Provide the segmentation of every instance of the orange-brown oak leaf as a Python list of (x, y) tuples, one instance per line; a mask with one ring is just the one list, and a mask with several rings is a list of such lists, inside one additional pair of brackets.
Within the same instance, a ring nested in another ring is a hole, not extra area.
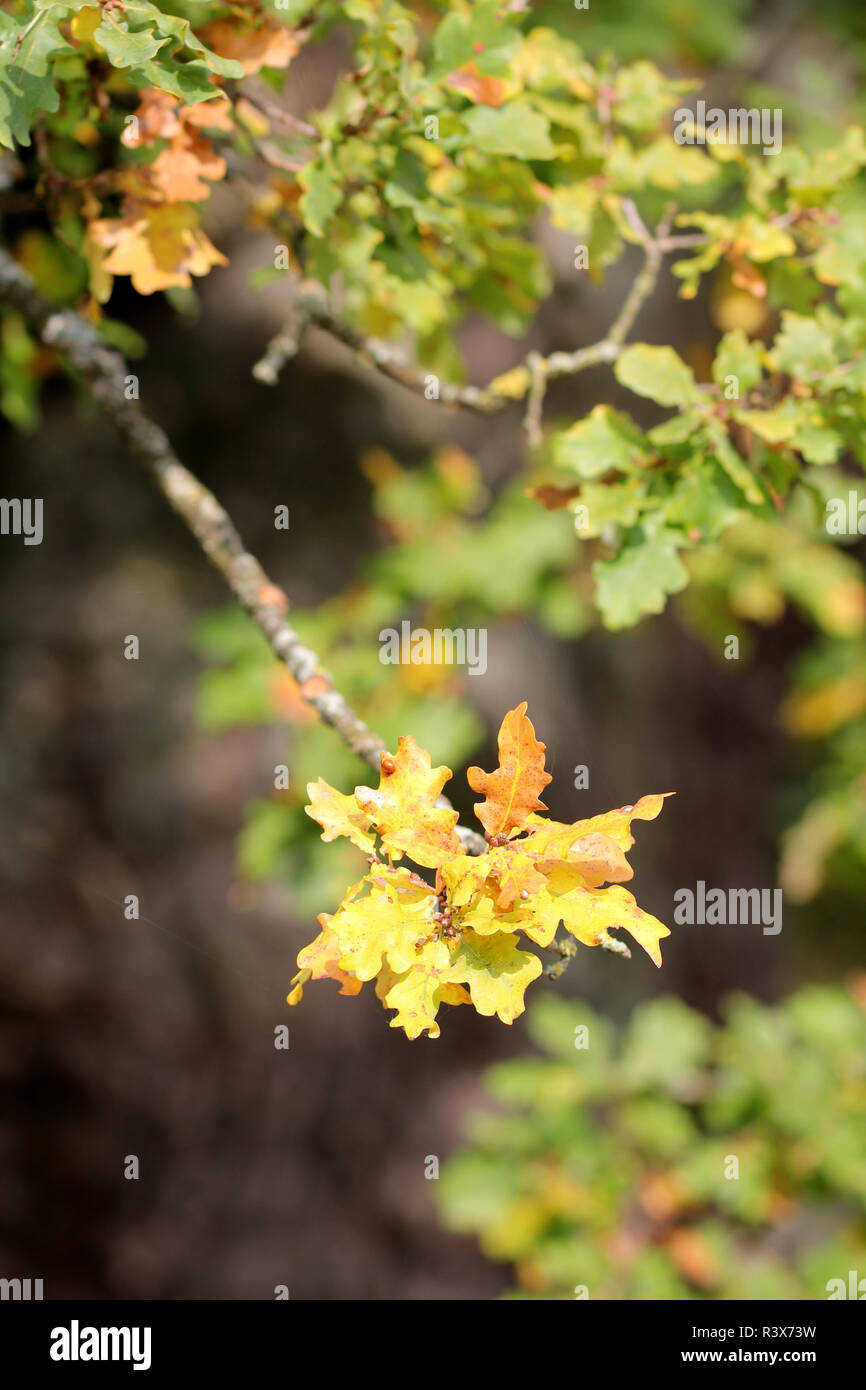
[(190, 275), (203, 276), (215, 265), (227, 264), (226, 259), (213, 245), (199, 226), (197, 210), (187, 203), (153, 207), (145, 205), (129, 211), (125, 217), (96, 220), (88, 228), (91, 242), (109, 251), (99, 268), (102, 273), (130, 276), (134, 288), (142, 295), (174, 287), (190, 287)]
[(198, 202), (210, 196), (210, 186), (204, 180), (218, 181), (224, 177), (226, 170), (225, 160), (214, 154), (210, 141), (195, 138), (173, 143), (160, 153), (149, 167), (154, 184), (167, 202)]
[(239, 62), (247, 75), (256, 73), (263, 67), (286, 68), (299, 50), (300, 43), (289, 30), (269, 20), (255, 27), (241, 27), (229, 18), (215, 20), (203, 27), (200, 33), (202, 40), (221, 57)]
[(498, 77), (482, 74), (475, 63), (470, 61), (448, 75), (447, 82), (448, 86), (463, 91), (473, 103), (499, 108), (504, 102), (507, 90), (505, 81)]
[(169, 94), (156, 88), (147, 88), (142, 92), (134, 123), (130, 122), (121, 136), (122, 143), (130, 148), (149, 147), (160, 141), (168, 142), (152, 162), (124, 171), (123, 182), (128, 192), (155, 202), (198, 202), (209, 196), (211, 189), (205, 181), (216, 182), (225, 177), (226, 163), (200, 131), (205, 128), (232, 131), (231, 104), (225, 97), (187, 107)]
[(544, 767), (545, 745), (538, 741), (531, 720), (526, 716), (527, 703), (523, 702), (505, 715), (498, 735), (499, 767), (493, 773), (486, 773), (479, 767), (468, 768), (467, 777), (473, 791), (483, 794), (485, 800), (475, 804), (475, 812), (490, 838), (524, 828), (530, 816), (547, 808), (539, 799), (539, 794), (552, 779)]

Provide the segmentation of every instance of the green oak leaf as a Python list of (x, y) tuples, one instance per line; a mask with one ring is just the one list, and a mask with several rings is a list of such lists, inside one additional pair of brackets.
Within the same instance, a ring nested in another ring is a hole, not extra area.
[(120, 69), (132, 67), (151, 60), (169, 40), (167, 35), (156, 36), (149, 30), (131, 31), (115, 18), (113, 12), (106, 12), (101, 23), (94, 33), (94, 40), (103, 49), (112, 65)]
[(724, 471), (750, 504), (760, 506), (764, 501), (764, 495), (759, 487), (751, 470), (733, 445), (722, 423), (716, 419), (712, 419), (706, 425), (705, 434), (714, 455)]
[(593, 567), (593, 574), (596, 584), (596, 600), (606, 626), (613, 631), (632, 626), (645, 614), (662, 613), (668, 595), (682, 590), (688, 582), (688, 575), (678, 555), (676, 538), (670, 533), (660, 531), (651, 537), (639, 532), (635, 540), (628, 539), (614, 559), (597, 561)]
[(300, 201), (300, 207), (307, 229), (313, 236), (320, 237), (324, 235), (325, 226), (330, 218), (340, 205), (343, 198), (343, 191), (332, 166), (318, 162), (310, 165), (300, 172), (299, 181), (305, 190)]
[(169, 93), (186, 104), (190, 105), (209, 100), (217, 99), (223, 94), (211, 81), (211, 70), (204, 61), (197, 60), (181, 63), (174, 62), (161, 53), (155, 58), (123, 72), (125, 77), (139, 88), (154, 86)]
[(59, 106), (59, 98), (51, 68), (51, 60), (58, 52), (71, 51), (71, 47), (60, 31), (59, 25), (75, 7), (67, 3), (29, 11), (16, 19), (0, 9), (0, 144), (12, 149), (15, 143), (30, 145), (30, 131), (34, 118), (42, 112), (56, 112)]
[(742, 329), (735, 329), (725, 334), (718, 345), (712, 368), (712, 376), (717, 385), (725, 389), (730, 377), (735, 377), (740, 398), (756, 387), (762, 379), (761, 345), (749, 341)]
[(509, 156), (514, 158), (547, 160), (555, 157), (555, 150), (550, 138), (548, 120), (524, 103), (514, 102), (499, 108), (478, 106), (467, 112), (463, 119), (473, 143), (482, 152)]
[(618, 381), (637, 394), (653, 400), (663, 406), (684, 406), (694, 404), (700, 397), (693, 372), (671, 347), (636, 344), (622, 351), (615, 365), (614, 372)]
[(773, 358), (780, 370), (800, 379), (804, 379), (827, 371), (836, 364), (836, 356), (831, 337), (814, 318), (805, 317), (786, 310), (782, 315), (782, 329), (775, 339), (772, 351)]
[(554, 435), (551, 442), (552, 460), (556, 466), (574, 472), (582, 478), (591, 479), (611, 471), (628, 472), (641, 457), (642, 436), (626, 415), (616, 411), (606, 404), (598, 404), (588, 416), (561, 433)]
[(522, 41), (519, 31), (507, 22), (500, 0), (475, 0), (467, 16), (454, 12), (445, 17), (436, 32), (433, 45), (434, 64), (433, 75), (439, 76), (460, 68), (472, 61), (482, 74), (494, 76), (506, 76)]

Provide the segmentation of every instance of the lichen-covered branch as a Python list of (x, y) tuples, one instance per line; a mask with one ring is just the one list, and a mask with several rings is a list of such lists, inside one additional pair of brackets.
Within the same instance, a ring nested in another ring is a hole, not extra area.
[[(271, 341), (262, 357), (253, 367), (253, 376), (267, 384), (276, 384), (280, 370), (298, 350), (303, 331), (309, 324), (320, 328), (345, 345), (363, 361), (372, 366), (382, 374), (417, 394), (426, 395), (427, 377), (405, 361), (399, 348), (377, 339), (367, 338), (338, 319), (329, 309), (325, 291), (317, 282), (303, 281), (298, 284), (289, 318), (281, 330)], [(505, 403), (504, 399), (491, 395), (480, 388), (471, 386), (462, 387), (439, 381), (437, 398), (440, 403), (487, 413), (500, 409)]]
[(315, 325), (351, 349), (361, 360), (409, 390), (444, 405), (462, 407), (481, 414), (496, 414), (514, 400), (527, 399), (525, 426), (532, 446), (539, 444), (544, 396), (548, 381), (577, 374), (593, 366), (616, 361), (639, 312), (655, 288), (666, 252), (674, 245), (669, 235), (675, 208), (668, 208), (654, 234), (648, 231), (630, 200), (625, 200), (626, 216), (644, 248), (645, 262), (605, 337), (596, 343), (571, 352), (557, 351), (545, 357), (532, 351), (524, 363), (484, 386), (459, 386), (437, 380), (435, 396), (429, 392), (430, 376), (407, 362), (398, 346), (365, 336), (341, 321), (329, 309), (325, 289), (315, 281), (298, 282), (290, 315), (252, 370), (255, 378), (274, 386), (285, 363), (298, 352), (306, 326)]
[[(577, 943), (570, 937), (555, 938), (546, 949), (559, 956), (559, 960), (544, 967), (544, 976), (552, 980), (559, 980), (577, 954)], [(631, 959), (631, 951), (625, 942), (611, 936), (605, 931), (599, 943), (603, 949), (627, 959)]]
[[(92, 325), (72, 311), (58, 311), (40, 296), (28, 274), (0, 248), (0, 298), (15, 308), (42, 341), (63, 356), (86, 379), (90, 392), (121, 435), (134, 457), (142, 464), (265, 637), (274, 655), (285, 665), (297, 681), (301, 695), (322, 721), (335, 729), (350, 750), (378, 770), (385, 747), (381, 739), (354, 712), (320, 664), (316, 653), (303, 642), (284, 616), (290, 606), (284, 591), (271, 581), (256, 558), (246, 548), (231, 519), (216, 497), (178, 460), (164, 431), (144, 414), (137, 400), (127, 398), (128, 367), (121, 355), (105, 345)], [(468, 852), (481, 853), (486, 847), (481, 835), (462, 827), (457, 830)]]

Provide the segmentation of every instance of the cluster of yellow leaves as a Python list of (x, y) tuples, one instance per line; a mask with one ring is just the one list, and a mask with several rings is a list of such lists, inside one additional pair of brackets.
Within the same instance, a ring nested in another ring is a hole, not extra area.
[[(202, 276), (227, 261), (202, 229), (196, 205), (209, 196), (212, 184), (224, 178), (227, 166), (202, 132), (206, 130), (233, 131), (232, 104), (226, 97), (188, 105), (156, 87), (144, 90), (134, 120), (128, 124), (121, 139), (126, 148), (137, 149), (163, 145), (152, 162), (118, 170), (115, 185), (122, 197), (121, 216), (104, 218), (94, 215), (99, 209), (95, 199), (89, 200), (87, 249), (94, 299), (103, 304), (110, 297), (114, 275), (128, 275), (140, 295), (172, 288), (189, 288), (192, 276)], [(247, 74), (255, 74), (263, 67), (287, 67), (300, 46), (290, 31), (269, 19), (250, 27), (239, 27), (235, 20), (223, 19), (204, 27), (202, 36), (216, 54), (239, 61)], [(79, 38), (89, 39), (102, 11), (96, 8), (90, 29), (79, 28)]]
[[(593, 947), (606, 941), (611, 930), (624, 927), (660, 966), (659, 943), (669, 929), (641, 908), (621, 884), (634, 876), (625, 856), (632, 844), (631, 821), (655, 819), (665, 796), (647, 795), (635, 804), (569, 825), (546, 819), (539, 795), (551, 779), (544, 767), (545, 744), (538, 742), (524, 702), (505, 716), (499, 734), (499, 765), (493, 773), (470, 767), (468, 784), (484, 798), (474, 806), (489, 848), (481, 855), (467, 855), (456, 832), (457, 812), (437, 804), (451, 770), (432, 767), (430, 756), (409, 737), (401, 738), (395, 756), (383, 756), (379, 788), (358, 787), (350, 797), (320, 781), (310, 784), (308, 814), (323, 827), (323, 841), (346, 837), (370, 858), (370, 871), (349, 889), (335, 915), (320, 914), (321, 934), (300, 952), (289, 1004), (298, 1003), (307, 979), (330, 978), (340, 982), (343, 994), (357, 994), (365, 981), (376, 979), (376, 993), (386, 1009), (397, 1010), (390, 1026), (403, 1028), (409, 1037), (440, 1035), (436, 1017), (440, 1005), (471, 1003), (480, 1014), (511, 1023), (524, 1010), (524, 990), (544, 969), (537, 955), (519, 948), (520, 933), (541, 948), (549, 948), (561, 923), (579, 943)], [(433, 886), (398, 861), (405, 856), (436, 874)]]
[(168, 93), (151, 87), (142, 93), (141, 101), (121, 140), (130, 148), (152, 147), (160, 141), (165, 144), (152, 162), (118, 171), (116, 183), (123, 195), (121, 217), (95, 218), (87, 225), (94, 296), (101, 302), (108, 300), (114, 275), (129, 275), (137, 292), (143, 295), (174, 287), (190, 287), (192, 275), (203, 276), (215, 265), (227, 263), (199, 225), (199, 214), (194, 204), (209, 196), (211, 183), (224, 177), (226, 167), (201, 129), (232, 130), (231, 107), (227, 98), (185, 107)]

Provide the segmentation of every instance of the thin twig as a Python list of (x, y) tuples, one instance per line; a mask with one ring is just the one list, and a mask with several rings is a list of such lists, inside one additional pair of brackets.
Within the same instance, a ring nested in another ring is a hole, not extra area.
[[(306, 321), (328, 333), (385, 376), (417, 394), (433, 399), (428, 393), (429, 374), (423, 374), (406, 361), (402, 351), (396, 346), (377, 339), (366, 337), (341, 321), (329, 309), (325, 290), (315, 282), (304, 282), (295, 290), (295, 305), (302, 304)], [(489, 413), (505, 405), (504, 399), (489, 395), (480, 388), (471, 386), (462, 387), (438, 381), (436, 399), (443, 404)], [(269, 375), (262, 375), (262, 364), (277, 362), (280, 352), (279, 342), (285, 333), (291, 336), (291, 328), (283, 328), (269, 344), (264, 355), (252, 370), (258, 379), (274, 384)]]
[[(607, 334), (607, 340), (620, 350), (632, 328), (640, 310), (653, 291), (657, 283), (664, 255), (663, 244), (669, 234), (676, 210), (674, 204), (668, 204), (654, 235), (650, 235), (641, 222), (643, 230), (642, 242), (645, 255), (645, 265), (634, 281), (620, 311)], [(637, 209), (633, 213), (637, 218)], [(630, 200), (624, 200), (628, 205)]]
[[(558, 961), (544, 968), (545, 977), (555, 980), (561, 978), (577, 953), (577, 944), (570, 936), (562, 939), (555, 938), (546, 949), (560, 957)], [(603, 949), (631, 960), (631, 952), (626, 943), (606, 934), (602, 936), (600, 943)]]
[(577, 943), (572, 939), (568, 937), (563, 939), (554, 939), (546, 949), (561, 956), (559, 961), (545, 967), (544, 971), (545, 977), (556, 980), (562, 976), (577, 952)]
[[(385, 744), (348, 705), (311, 648), (304, 644), (284, 616), (290, 604), (283, 590), (270, 580), (257, 559), (247, 550), (229, 515), (214, 495), (178, 460), (164, 431), (143, 413), (138, 402), (126, 398), (127, 365), (119, 353), (106, 347), (92, 325), (72, 311), (58, 311), (40, 296), (30, 276), (4, 251), (0, 249), (0, 297), (13, 306), (45, 344), (61, 353), (86, 379), (93, 396), (147, 472), (264, 635), (272, 651), (297, 681), (301, 697), (312, 707), (323, 722), (334, 728), (351, 751), (378, 771)], [(468, 853), (483, 853), (487, 846), (480, 834), (461, 826), (457, 831)], [(444, 797), (439, 804), (450, 805)]]
[(274, 386), (285, 363), (298, 353), (306, 330), (310, 322), (310, 308), (303, 284), (293, 296), (291, 310), (281, 329), (270, 341), (264, 354), (252, 369), (253, 376), (262, 383)]
[(625, 942), (616, 938), (610, 936), (605, 933), (600, 943), (604, 949), (610, 952), (621, 956), (626, 959), (631, 959), (631, 950)]
[(527, 396), (527, 403), (524, 424), (528, 444), (531, 449), (537, 449), (542, 441), (542, 415), (547, 383), (547, 376), (542, 355), (534, 351), (527, 358), (527, 367), (532, 382)]

